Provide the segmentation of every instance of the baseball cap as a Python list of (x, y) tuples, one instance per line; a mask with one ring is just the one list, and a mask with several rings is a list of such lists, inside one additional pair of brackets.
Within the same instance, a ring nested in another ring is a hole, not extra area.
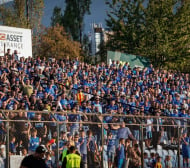
[(42, 146), (38, 146), (36, 149), (36, 153), (40, 153), (39, 154), (47, 152), (46, 151), (46, 149)]
[(51, 139), (50, 141), (49, 139), (49, 144), (54, 144), (56, 140), (57, 139)]

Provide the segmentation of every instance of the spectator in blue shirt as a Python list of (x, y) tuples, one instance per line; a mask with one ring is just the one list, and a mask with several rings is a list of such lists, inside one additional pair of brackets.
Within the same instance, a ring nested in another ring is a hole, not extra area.
[(15, 142), (16, 142), (16, 138), (13, 136), (10, 140), (10, 146), (9, 144), (10, 149), (10, 153), (14, 155), (15, 153), (16, 155), (16, 148), (17, 146)]
[(116, 151), (117, 163), (117, 168), (123, 168), (125, 159), (125, 146), (124, 148), (125, 140), (122, 138), (120, 138), (119, 141), (119, 146), (118, 146)]
[(83, 129), (81, 132), (81, 137), (79, 139), (80, 147), (80, 151), (81, 157), (84, 163), (87, 163), (87, 138), (85, 134), (85, 132)]
[(46, 93), (52, 95), (56, 94), (55, 93), (55, 91), (52, 84), (50, 83), (49, 83), (47, 88), (45, 90)]
[(98, 154), (97, 146), (95, 138), (93, 135), (91, 130), (88, 130), (87, 135), (88, 135), (87, 140), (87, 163), (89, 168), (93, 167), (95, 163), (95, 153)]
[(125, 140), (129, 138), (133, 139), (134, 141), (135, 139), (132, 134), (129, 128), (125, 126), (125, 122), (124, 121), (121, 123), (121, 127), (118, 129), (117, 138), (118, 139), (124, 138), (123, 139)]
[(113, 136), (111, 132), (110, 132), (108, 136), (107, 142), (107, 146), (108, 160), (108, 166), (109, 168), (112, 167), (112, 166), (114, 162), (115, 151), (116, 145), (116, 136)]
[(41, 141), (41, 138), (39, 137), (37, 137), (37, 130), (35, 129), (34, 128), (31, 132), (31, 136), (29, 138), (29, 154), (31, 154), (35, 153), (36, 148), (40, 145)]

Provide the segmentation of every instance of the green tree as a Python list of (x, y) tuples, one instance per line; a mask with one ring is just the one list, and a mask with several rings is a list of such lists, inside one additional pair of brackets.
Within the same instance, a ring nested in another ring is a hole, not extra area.
[(110, 6), (110, 10), (108, 14), (107, 25), (112, 32), (110, 36), (107, 45), (108, 49), (115, 51), (119, 51), (128, 53), (133, 54), (137, 54), (148, 57), (155, 66), (161, 67), (165, 67), (167, 66), (178, 70), (187, 69), (188, 63), (190, 59), (190, 1), (186, 0), (150, 0), (146, 3), (142, 0), (114, 0), (106, 2)]
[(175, 38), (175, 39), (172, 44), (173, 44), (173, 57), (168, 61), (170, 62), (176, 61), (178, 64), (183, 63), (185, 68), (189, 67), (189, 71), (190, 70), (190, 66), (185, 67), (187, 66), (185, 65), (189, 65), (190, 57), (190, 1), (184, 0), (182, 0), (180, 4), (177, 7), (174, 19), (173, 20), (173, 26), (174, 32), (173, 30), (173, 35)]
[(144, 39), (142, 39), (141, 44), (143, 47), (142, 55), (146, 55), (156, 66), (163, 66), (166, 61), (172, 53), (173, 52), (172, 45), (172, 41), (173, 41), (175, 37), (173, 35), (173, 28), (174, 8), (177, 0), (149, 0), (148, 6), (147, 6), (145, 14), (145, 25), (146, 29), (144, 29)]
[(150, 0), (146, 12), (146, 27), (145, 38), (146, 40), (143, 46), (145, 53), (152, 61), (156, 66), (160, 67), (160, 66), (164, 67), (172, 65), (174, 69), (178, 69), (182, 70), (184, 66), (183, 67), (183, 62), (186, 62), (190, 54), (190, 34), (189, 36), (190, 23), (189, 19), (190, 15), (190, 5), (189, 1), (184, 1), (184, 2), (176, 0)]
[(83, 33), (82, 35), (84, 24), (84, 18), (85, 14), (90, 14), (90, 8), (91, 0), (65, 0), (66, 6), (63, 18), (63, 26), (64, 26), (66, 31), (70, 33), (74, 41), (78, 41), (81, 43), (82, 43), (82, 39)]
[(57, 24), (61, 25), (62, 23), (63, 16), (62, 13), (61, 8), (56, 6), (53, 11), (53, 14), (51, 18), (51, 24), (52, 26), (56, 26)]
[(10, 26), (26, 28), (30, 28), (32, 29), (38, 27), (41, 21), (41, 18), (43, 13), (43, 9), (44, 5), (43, 0), (14, 0), (12, 4), (12, 5), (7, 6), (6, 4), (0, 6), (0, 21), (3, 25)]
[(108, 12), (108, 18), (106, 21), (107, 25), (111, 31), (112, 33), (108, 34), (110, 40), (108, 42), (108, 48), (109, 48), (115, 51), (119, 51), (124, 52), (137, 54), (138, 52), (139, 44), (140, 40), (139, 39), (142, 33), (141, 33), (144, 27), (144, 5), (143, 7), (144, 0), (117, 0), (109, 1), (109, 0), (106, 2), (110, 9), (110, 12)]

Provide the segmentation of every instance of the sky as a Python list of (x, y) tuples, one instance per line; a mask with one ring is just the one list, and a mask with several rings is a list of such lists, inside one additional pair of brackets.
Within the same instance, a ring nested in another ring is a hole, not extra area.
[[(92, 0), (91, 9), (91, 13), (90, 15), (86, 15), (84, 19), (84, 32), (87, 33), (91, 30), (90, 24), (94, 23), (98, 24), (102, 24), (104, 29), (105, 27), (105, 22), (107, 6), (105, 4), (105, 0)], [(51, 21), (51, 17), (53, 13), (53, 10), (55, 6), (61, 7), (64, 13), (65, 4), (65, 0), (44, 0), (44, 14), (42, 20), (42, 24), (47, 27), (50, 26)], [(0, 4), (9, 2), (14, 0), (0, 0)]]
[(12, 1), (13, 0), (0, 0), (0, 4), (5, 3)]
[[(105, 22), (107, 6), (105, 4), (105, 0), (92, 0), (91, 9), (91, 13), (90, 15), (86, 15), (84, 21), (85, 25), (84, 30), (86, 32), (90, 31), (90, 24), (93, 23), (102, 24), (104, 28), (105, 26)], [(55, 6), (62, 7), (63, 12), (64, 10), (65, 5), (64, 0), (44, 0), (45, 4), (44, 13), (44, 15), (42, 19), (42, 24), (46, 26), (49, 26), (51, 22), (51, 15), (52, 17), (53, 10)]]

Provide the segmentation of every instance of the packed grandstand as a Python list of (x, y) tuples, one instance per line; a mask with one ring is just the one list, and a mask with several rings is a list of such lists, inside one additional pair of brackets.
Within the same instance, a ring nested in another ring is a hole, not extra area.
[[(188, 162), (190, 155), (189, 121), (190, 113), (190, 75), (178, 72), (156, 69), (151, 65), (142, 69), (138, 68), (131, 68), (128, 63), (120, 64), (116, 60), (109, 65), (102, 63), (93, 65), (79, 61), (77, 58), (72, 60), (65, 58), (59, 60), (42, 58), (23, 57), (19, 58), (15, 53), (12, 57), (8, 52), (4, 57), (0, 57), (0, 108), (2, 112), (0, 115), (0, 139), (2, 145), (6, 143), (7, 130), (10, 136), (9, 155), (18, 155), (21, 151), (24, 155), (33, 153), (38, 145), (42, 144), (46, 146), (48, 150), (46, 154), (46, 162), (50, 168), (58, 167), (60, 158), (56, 158), (57, 146), (57, 142), (59, 142), (59, 155), (69, 145), (75, 145), (81, 155), (83, 160), (89, 168), (98, 167), (101, 160), (106, 168), (111, 168), (116, 161), (120, 160), (122, 166), (125, 168), (129, 167), (134, 168), (142, 166), (142, 154), (144, 167), (154, 168), (156, 163), (159, 162), (164, 166), (177, 167), (177, 153), (178, 149), (174, 148), (179, 144), (182, 152), (178, 155), (184, 160), (183, 166), (189, 167)], [(100, 125), (96, 124), (83, 124), (83, 122), (97, 122), (101, 121), (105, 124), (103, 130), (104, 140), (102, 143), (102, 129)], [(15, 121), (23, 120), (27, 122), (10, 122), (10, 130), (6, 129), (6, 118)], [(62, 122), (57, 131), (57, 126), (55, 120)], [(143, 131), (138, 124), (144, 124)], [(142, 152), (141, 144), (142, 138), (144, 147)], [(1, 157), (5, 159), (3, 153), (1, 151)], [(48, 123), (42, 121), (53, 121)], [(97, 114), (92, 116), (87, 114)], [(166, 128), (162, 125), (168, 125)], [(180, 135), (177, 134), (180, 129)], [(59, 133), (59, 139), (56, 138)], [(51, 111), (55, 113), (48, 113)], [(167, 147), (170, 149), (163, 149)]]

